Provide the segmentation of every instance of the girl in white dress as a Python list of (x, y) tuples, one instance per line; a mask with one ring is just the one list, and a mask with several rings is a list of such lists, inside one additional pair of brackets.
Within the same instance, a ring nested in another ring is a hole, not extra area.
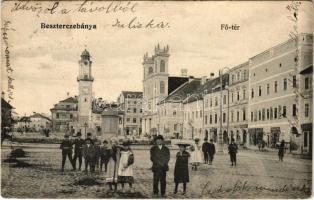
[(199, 145), (199, 139), (197, 138), (195, 139), (195, 143), (194, 145), (190, 147), (191, 153), (190, 162), (192, 166), (192, 170), (198, 171), (197, 170), (197, 168), (202, 161), (202, 157), (201, 148)]
[(132, 184), (134, 183), (133, 173), (133, 169), (134, 157), (132, 150), (131, 150), (129, 145), (130, 145), (128, 141), (124, 142), (123, 143), (123, 148), (121, 148), (120, 154), (120, 158), (118, 172), (118, 182), (121, 183), (122, 189), (123, 191), (124, 189), (124, 184), (127, 183), (129, 184), (130, 189), (132, 188)]

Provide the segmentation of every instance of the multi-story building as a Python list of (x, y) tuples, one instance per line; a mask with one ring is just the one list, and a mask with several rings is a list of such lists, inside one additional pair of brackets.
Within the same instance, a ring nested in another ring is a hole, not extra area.
[(229, 128), (228, 137), (229, 139), (234, 138), (238, 144), (246, 145), (247, 141), (248, 121), (248, 89), (249, 67), (249, 62), (244, 63), (230, 69), (229, 72), (229, 84), (226, 89), (228, 93), (223, 95), (224, 101), (224, 107), (225, 105), (225, 100), (226, 98), (229, 109), (227, 112), (227, 117), (229, 117)]
[(160, 48), (159, 43), (155, 48), (154, 56), (153, 54), (150, 58), (147, 53), (145, 54), (143, 60), (144, 75), (143, 80), (143, 108), (142, 129), (144, 134), (157, 134), (157, 130), (159, 130), (158, 117), (157, 104), (168, 96), (171, 92), (177, 88), (185, 82), (188, 81), (188, 77), (169, 77), (168, 68), (169, 68), (168, 63), (170, 54), (169, 53), (169, 47)]
[(54, 105), (54, 106), (51, 110), (50, 108), (51, 114), (52, 130), (55, 131), (69, 131), (73, 133), (74, 132), (74, 128), (73, 124), (77, 123), (78, 117), (78, 103), (76, 95), (75, 97), (69, 97), (65, 99)]
[(50, 129), (51, 127), (51, 119), (43, 114), (37, 113), (32, 114), (34, 115), (29, 116), (30, 120), (30, 127), (33, 131), (37, 131), (37, 132), (41, 131), (45, 129)]
[(158, 107), (158, 124), (159, 124), (158, 128), (158, 132), (168, 137), (180, 138), (184, 138), (184, 129), (183, 131), (184, 123), (184, 107), (183, 102), (192, 92), (196, 90), (200, 83), (199, 79), (195, 79), (190, 76), (190, 80), (186, 82), (179, 87), (168, 95), (163, 101), (159, 102)]
[[(297, 40), (291, 39), (285, 42), (275, 46), (249, 59), (249, 114), (249, 139), (251, 144), (257, 144), (259, 140), (264, 140), (268, 146), (275, 147), (278, 142), (284, 140), (288, 143), (292, 143), (297, 142), (302, 134), (301, 124), (302, 108), (305, 101), (304, 97), (300, 94), (301, 83), (305, 82), (305, 78), (300, 78), (300, 70), (309, 66), (313, 61), (307, 57), (312, 57), (312, 36), (305, 34), (299, 34)], [(308, 60), (307, 63), (302, 60)]]
[[(228, 133), (228, 90), (225, 89), (228, 83), (229, 78), (227, 73), (223, 75), (209, 80), (207, 82), (201, 90), (203, 91), (204, 95), (204, 133), (204, 137), (215, 140), (213, 142), (218, 142), (220, 130), (220, 124), (221, 126), (222, 139), (226, 144), (229, 140)], [(222, 84), (222, 91), (221, 88), (221, 82)], [(221, 124), (220, 122), (221, 119)]]
[(142, 106), (143, 94), (142, 92), (130, 91), (122, 91), (118, 98), (117, 102), (119, 106), (119, 107), (123, 113), (120, 120), (119, 121), (120, 129), (120, 133), (123, 133), (123, 135), (130, 135), (137, 136), (141, 135), (142, 131), (141, 122), (142, 124)]
[(299, 90), (300, 101), (299, 108), (299, 115), (301, 128), (300, 130), (301, 136), (297, 138), (300, 140), (296, 143), (300, 145), (300, 152), (303, 153), (312, 154), (312, 138), (313, 116), (313, 58), (313, 35), (304, 35), (304, 34), (299, 37), (299, 43), (304, 43), (300, 47), (300, 62), (299, 67), (300, 65), (299, 72), (300, 73)]

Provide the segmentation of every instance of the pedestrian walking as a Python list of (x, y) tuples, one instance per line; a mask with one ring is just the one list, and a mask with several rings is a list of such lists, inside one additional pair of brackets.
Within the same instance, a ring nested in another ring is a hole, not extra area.
[(83, 154), (85, 161), (85, 173), (89, 172), (88, 171), (88, 167), (90, 168), (90, 172), (95, 172), (95, 168), (96, 154), (96, 149), (94, 145), (93, 144), (91, 139), (87, 138), (85, 141), (86, 144), (84, 145), (83, 150)]
[(209, 154), (208, 152), (209, 156), (209, 163), (211, 166), (214, 158), (215, 152), (216, 154), (215, 144), (213, 143), (213, 139), (210, 139), (209, 148)]
[(108, 185), (110, 190), (113, 190), (112, 186), (114, 186), (114, 191), (118, 190), (117, 189), (117, 185), (118, 167), (120, 156), (120, 150), (115, 139), (111, 139), (110, 144), (109, 151), (108, 151), (109, 153), (108, 158), (109, 156), (108, 162), (108, 166), (105, 180)]
[(186, 185), (189, 181), (189, 171), (188, 162), (190, 155), (186, 150), (186, 147), (190, 145), (188, 144), (180, 143), (176, 144), (178, 145), (180, 150), (176, 155), (176, 159), (174, 171), (174, 179), (175, 185), (174, 194), (177, 194), (178, 190), (179, 183), (182, 183), (183, 185), (183, 193), (181, 194), (185, 195), (186, 193)]
[(202, 145), (202, 150), (204, 157), (204, 162), (205, 164), (209, 164), (209, 150), (210, 146), (209, 148), (210, 144), (208, 143), (208, 139), (206, 138), (205, 137), (204, 142)]
[(72, 170), (75, 170), (75, 168), (73, 164), (72, 156), (72, 152), (73, 146), (71, 145), (73, 145), (69, 138), (69, 135), (67, 134), (64, 135), (64, 139), (61, 143), (60, 148), (62, 151), (62, 164), (61, 171), (64, 172), (64, 168), (67, 156), (73, 168)]
[(285, 142), (286, 141), (282, 140), (279, 146), (278, 151), (279, 161), (283, 162), (284, 152), (285, 146)]
[(150, 150), (150, 158), (152, 162), (153, 180), (153, 194), (158, 196), (159, 190), (158, 186), (160, 182), (160, 193), (162, 197), (165, 197), (166, 191), (166, 174), (169, 169), (168, 162), (169, 164), (170, 157), (170, 153), (169, 148), (164, 145), (164, 139), (162, 135), (158, 135), (155, 139), (156, 143)]
[(82, 136), (81, 132), (78, 132), (76, 136), (77, 137), (74, 141), (74, 156), (73, 161), (74, 169), (76, 169), (76, 162), (78, 158), (79, 164), (79, 172), (81, 169), (83, 153), (83, 147), (85, 143), (85, 141), (80, 137)]
[(231, 162), (231, 166), (236, 166), (236, 162), (237, 162), (236, 156), (238, 148), (237, 143), (236, 145), (235, 141), (233, 137), (231, 140), (231, 142), (228, 147), (228, 149), (230, 157)]
[(202, 161), (202, 157), (199, 144), (199, 139), (197, 138), (196, 137), (194, 146), (191, 146), (191, 155), (190, 162), (192, 166), (192, 170), (197, 171), (197, 167), (199, 166)]
[(120, 183), (122, 188), (122, 191), (124, 191), (124, 187), (125, 183), (128, 183), (130, 188), (131, 189), (132, 189), (132, 185), (134, 182), (133, 173), (134, 155), (130, 147), (130, 142), (128, 141), (124, 141), (120, 152), (120, 156), (118, 172), (118, 183)]
[(108, 141), (106, 140), (103, 141), (103, 146), (101, 147), (100, 154), (101, 161), (100, 164), (100, 170), (101, 172), (103, 168), (103, 164), (105, 167), (105, 172), (107, 172), (107, 168), (110, 156), (110, 149), (108, 145), (109, 145)]

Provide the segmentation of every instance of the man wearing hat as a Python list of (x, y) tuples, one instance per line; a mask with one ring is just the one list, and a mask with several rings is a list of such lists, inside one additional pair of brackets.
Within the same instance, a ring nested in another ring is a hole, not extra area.
[(92, 142), (93, 141), (89, 138), (88, 137), (85, 141), (85, 144), (83, 148), (83, 154), (85, 161), (85, 173), (89, 172), (88, 171), (88, 165), (90, 169), (90, 172), (95, 172), (96, 153), (96, 149)]
[(153, 166), (152, 165), (153, 177), (153, 191), (154, 195), (158, 195), (159, 192), (158, 185), (160, 182), (160, 192), (162, 197), (164, 197), (166, 192), (166, 174), (169, 169), (168, 164), (168, 163), (170, 159), (170, 153), (169, 148), (167, 148), (164, 144), (164, 139), (162, 135), (158, 135), (155, 139), (156, 143), (150, 150), (150, 158), (152, 162)]
[(85, 141), (80, 137), (82, 136), (81, 132), (78, 132), (76, 136), (77, 136), (77, 137), (74, 142), (74, 156), (73, 161), (74, 169), (76, 169), (76, 161), (78, 158), (79, 162), (79, 170), (81, 170), (82, 161), (83, 153), (82, 155), (83, 146), (85, 143)]
[(62, 151), (62, 168), (61, 170), (63, 173), (66, 159), (67, 155), (68, 157), (68, 158), (73, 168), (74, 171), (75, 169), (75, 168), (73, 164), (72, 156), (72, 152), (73, 146), (72, 148), (72, 143), (69, 139), (69, 135), (67, 134), (64, 135), (64, 140), (62, 142), (60, 146), (60, 148)]
[(208, 139), (206, 138), (205, 137), (204, 142), (202, 145), (202, 149), (204, 157), (205, 164), (208, 164), (209, 160), (209, 154), (210, 144), (208, 143)]

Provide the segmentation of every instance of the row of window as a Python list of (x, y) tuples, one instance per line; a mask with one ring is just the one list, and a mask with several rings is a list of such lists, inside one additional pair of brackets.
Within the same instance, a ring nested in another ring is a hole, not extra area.
[[(231, 92), (230, 97), (230, 99), (231, 103), (246, 99), (246, 91), (244, 88), (242, 91), (242, 97), (241, 99), (240, 91), (234, 92), (236, 93)], [(214, 98), (209, 98), (209, 101), (206, 97), (205, 102), (205, 106), (207, 109), (209, 105), (209, 107), (217, 106), (219, 105), (218, 101), (218, 97), (214, 97)], [(225, 95), (227, 94), (223, 95), (223, 104), (226, 105), (227, 103), (227, 95)], [(212, 100), (214, 99), (214, 101)]]
[[(310, 87), (310, 82), (309, 77), (305, 77), (304, 82), (305, 86), (304, 84), (305, 89), (309, 89)], [(283, 80), (283, 91), (287, 90), (288, 84), (288, 80), (289, 79), (285, 78)], [(293, 76), (292, 81), (292, 87), (295, 88), (297, 87), (297, 83), (296, 76)], [(274, 81), (274, 93), (277, 93), (278, 91), (278, 81)], [(258, 86), (258, 96), (262, 96), (263, 94), (262, 86)], [(269, 95), (270, 93), (270, 84), (267, 84), (266, 87), (266, 95)], [(254, 90), (252, 87), (251, 93), (251, 97), (254, 98), (255, 94)]]
[[(126, 118), (126, 122), (130, 123), (131, 121), (131, 119), (132, 119), (132, 123), (137, 123), (138, 119), (137, 121), (137, 118), (130, 118)], [(140, 124), (142, 121), (142, 119), (140, 119)], [(123, 121), (120, 121), (120, 125), (122, 122)]]
[[(209, 124), (217, 124), (218, 122), (218, 117), (217, 119), (218, 115), (216, 114), (212, 115), (209, 115), (209, 120), (208, 121), (208, 117), (206, 114), (205, 117), (205, 124), (208, 124), (209, 121)], [(240, 122), (240, 111), (235, 111), (237, 112), (231, 111), (230, 114), (230, 122)], [(222, 118), (222, 122), (225, 123), (226, 123), (227, 118), (227, 114), (225, 113), (223, 113)], [(242, 121), (245, 121), (246, 119), (246, 112), (244, 109), (242, 112)], [(235, 117), (237, 118), (234, 118)]]
[[(132, 111), (131, 107), (130, 109), (129, 107), (127, 110), (127, 113), (131, 113)], [(137, 112), (137, 108), (133, 108), (133, 113), (136, 113)], [(142, 113), (142, 107), (140, 110), (139, 108), (139, 112)]]
[[(185, 116), (185, 120), (193, 118), (192, 119), (192, 120), (196, 119), (201, 118), (203, 117), (203, 113), (201, 109), (200, 111), (194, 111), (196, 112), (192, 111), (190, 114), (190, 112), (185, 113), (184, 118)], [(190, 115), (191, 114), (191, 117)]]
[[(266, 109), (264, 108), (260, 110), (252, 112), (251, 113), (251, 121), (263, 121), (267, 120), (278, 119), (283, 118), (287, 116), (287, 107), (285, 106), (280, 106), (280, 105), (277, 107), (271, 107)], [(309, 117), (309, 104), (305, 104), (304, 111), (304, 117)], [(292, 107), (292, 115), (293, 117), (297, 116), (297, 108), (296, 104), (293, 104)]]
[(246, 79), (247, 77), (247, 70), (244, 70), (242, 73), (243, 74), (241, 78), (241, 72), (242, 71), (238, 71), (236, 74), (232, 74), (231, 77), (231, 83), (229, 84), (232, 84), (237, 81), (241, 81)]
[(68, 117), (66, 114), (62, 113), (56, 113), (56, 118), (59, 119), (67, 119), (69, 117), (71, 119), (73, 119), (73, 114), (70, 114)]
[[(160, 62), (160, 72), (165, 72), (165, 62), (166, 61), (162, 60)], [(148, 72), (148, 74), (150, 74), (154, 73), (154, 71), (153, 67), (149, 67)], [(157, 61), (155, 61), (155, 72), (157, 72)]]

